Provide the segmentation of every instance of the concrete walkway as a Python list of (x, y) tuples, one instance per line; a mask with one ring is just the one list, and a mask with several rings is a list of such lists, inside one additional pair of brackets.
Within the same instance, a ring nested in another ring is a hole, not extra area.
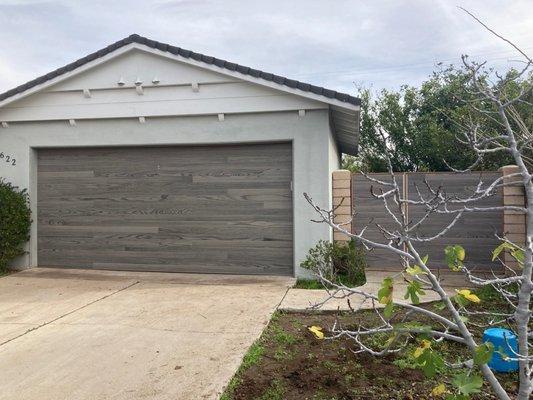
[(0, 399), (18, 400), (107, 399), (217, 399), (224, 387), (237, 369), (246, 350), (258, 338), (294, 280), (286, 278), (229, 276), (34, 269), (0, 278)]
[[(307, 310), (313, 305), (324, 302), (329, 297), (326, 290), (311, 290), (290, 288), (279, 308), (280, 310), (291, 311), (298, 311)], [(366, 284), (358, 288), (368, 293), (377, 294), (385, 277), (390, 274), (380, 271), (367, 271), (366, 275), (367, 279)], [(455, 289), (470, 287), (462, 274), (447, 273), (443, 278), (444, 288), (448, 294), (452, 295), (456, 294)], [(347, 300), (334, 298), (329, 300), (320, 307), (320, 310), (326, 311), (337, 310), (350, 310)], [(394, 288), (393, 297), (395, 301), (401, 302), (405, 302), (404, 297), (406, 290), (406, 283), (398, 276), (394, 282)], [(363, 296), (353, 295), (349, 297), (353, 309), (358, 309), (364, 298)], [(427, 292), (427, 294), (421, 297), (421, 302), (431, 302), (439, 299), (439, 296), (433, 292)], [(363, 304), (362, 309), (368, 309), (372, 308), (372, 303), (368, 301)]]

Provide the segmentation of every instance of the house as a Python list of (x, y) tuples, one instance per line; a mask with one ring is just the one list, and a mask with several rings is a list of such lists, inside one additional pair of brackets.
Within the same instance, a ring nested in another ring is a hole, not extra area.
[(148, 39), (137, 35), (131, 36), (57, 70), (0, 95), (0, 151), (5, 156), (0, 161), (0, 176), (29, 191), (34, 222), (27, 255), (18, 260), (18, 267), (39, 266), (123, 270), (247, 274), (303, 275), (298, 266), (309, 250), (318, 240), (331, 238), (331, 231), (326, 225), (313, 223), (314, 213), (303, 197), (305, 191), (324, 207), (331, 207), (331, 172), (339, 167), (341, 153), (355, 154), (357, 149), (360, 100), (349, 95), (278, 76)]

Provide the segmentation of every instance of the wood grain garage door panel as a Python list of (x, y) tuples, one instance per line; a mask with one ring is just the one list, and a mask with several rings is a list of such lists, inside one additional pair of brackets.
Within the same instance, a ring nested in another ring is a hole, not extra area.
[(292, 194), (290, 188), (292, 177), (292, 146), (286, 143), (248, 145), (176, 147), (147, 147), (60, 149), (38, 149), (38, 257), (40, 266), (157, 271), (293, 275)]

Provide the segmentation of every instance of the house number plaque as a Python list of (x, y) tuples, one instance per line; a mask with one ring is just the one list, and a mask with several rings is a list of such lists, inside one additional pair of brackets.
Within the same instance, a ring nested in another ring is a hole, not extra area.
[(16, 166), (16, 159), (10, 155), (5, 154), (2, 152), (0, 152), (0, 162), (3, 161), (13, 166)]

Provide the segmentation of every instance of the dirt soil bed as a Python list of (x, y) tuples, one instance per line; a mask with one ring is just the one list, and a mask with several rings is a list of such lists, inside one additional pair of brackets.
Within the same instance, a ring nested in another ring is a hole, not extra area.
[[(403, 353), (379, 358), (365, 353), (356, 354), (352, 351), (357, 349), (353, 341), (345, 339), (331, 340), (319, 340), (308, 330), (309, 326), (317, 325), (323, 327), (326, 334), (337, 316), (344, 326), (369, 325), (374, 321), (375, 313), (368, 311), (355, 314), (315, 313), (280, 313), (276, 314), (258, 342), (251, 348), (240, 369), (230, 384), (221, 400), (249, 400), (253, 399), (268, 400), (303, 400), (307, 399), (320, 400), (337, 400), (366, 399), (370, 400), (393, 399), (436, 399), (429, 393), (440, 382), (447, 382), (459, 371), (443, 370), (443, 376), (428, 379), (416, 368), (412, 355), (417, 343), (414, 339)], [(441, 353), (447, 355), (447, 359), (456, 360), (465, 355), (463, 347), (454, 343), (444, 342), (438, 345)], [(517, 374), (507, 374), (501, 376), (507, 388), (516, 392)], [(483, 393), (471, 397), (475, 399), (493, 399), (489, 387), (483, 386)], [(378, 346), (388, 338), (375, 336), (370, 344)]]

